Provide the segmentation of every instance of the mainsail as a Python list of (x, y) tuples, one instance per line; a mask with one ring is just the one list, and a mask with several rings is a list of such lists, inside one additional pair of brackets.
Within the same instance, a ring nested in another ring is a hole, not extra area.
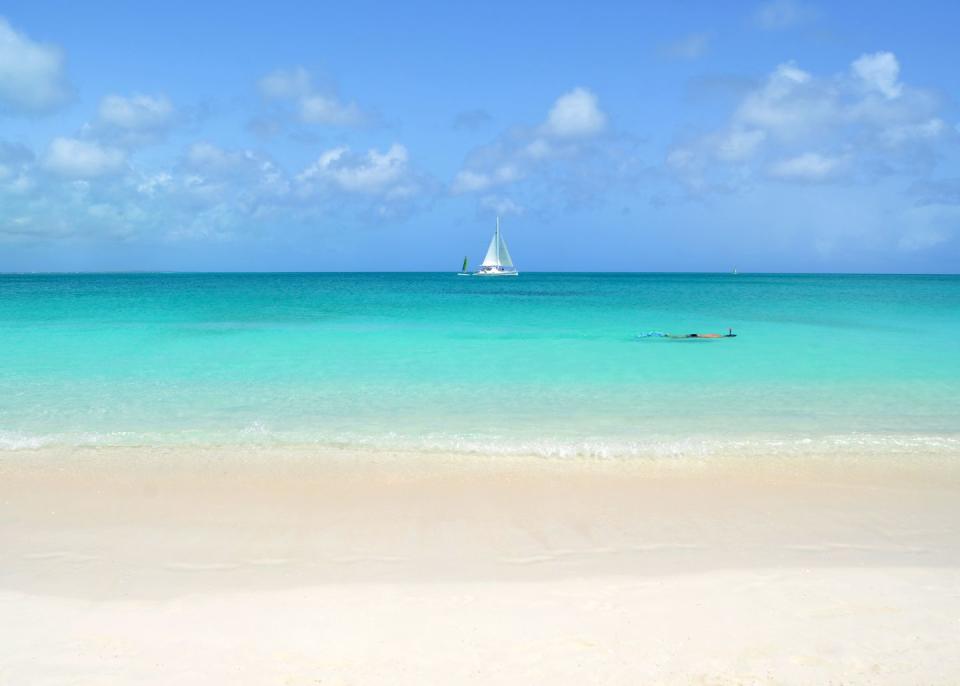
[(489, 246), (485, 257), (481, 266), (490, 267), (498, 267), (513, 268), (513, 263), (508, 248), (500, 233), (499, 220), (498, 216), (496, 231)]

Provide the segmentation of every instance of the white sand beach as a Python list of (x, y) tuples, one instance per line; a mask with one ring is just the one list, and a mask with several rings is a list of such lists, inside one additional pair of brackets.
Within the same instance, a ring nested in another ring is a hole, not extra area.
[(323, 454), (307, 449), (96, 449), (9, 451), (0, 463), (0, 684), (234, 684), (945, 684), (960, 681), (960, 469), (953, 460), (906, 462), (768, 460), (762, 470), (749, 461), (592, 461), (400, 455)]

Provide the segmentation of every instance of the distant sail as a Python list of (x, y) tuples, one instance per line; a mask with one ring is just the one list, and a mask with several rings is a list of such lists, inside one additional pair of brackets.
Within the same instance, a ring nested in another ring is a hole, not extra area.
[(463, 262), (462, 268), (461, 270), (462, 272), (466, 272), (468, 268), (468, 258), (469, 257), (465, 256)]

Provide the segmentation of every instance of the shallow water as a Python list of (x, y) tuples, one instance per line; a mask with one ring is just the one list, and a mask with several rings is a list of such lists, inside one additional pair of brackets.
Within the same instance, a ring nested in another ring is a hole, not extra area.
[[(459, 278), (452, 274), (262, 274), (4, 275), (0, 284), (0, 449), (32, 448), (44, 445), (317, 444), (473, 452), (616, 456), (772, 452), (960, 452), (960, 276), (623, 274), (525, 274), (511, 279)], [(636, 338), (643, 331), (722, 332), (733, 326), (738, 338), (696, 341)]]

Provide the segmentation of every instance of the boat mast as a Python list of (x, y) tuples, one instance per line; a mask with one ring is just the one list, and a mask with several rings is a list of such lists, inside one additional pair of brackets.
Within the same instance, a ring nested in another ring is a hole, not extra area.
[(496, 237), (497, 259), (497, 264), (498, 268), (501, 264), (500, 253), (500, 226), (499, 215), (496, 218)]

